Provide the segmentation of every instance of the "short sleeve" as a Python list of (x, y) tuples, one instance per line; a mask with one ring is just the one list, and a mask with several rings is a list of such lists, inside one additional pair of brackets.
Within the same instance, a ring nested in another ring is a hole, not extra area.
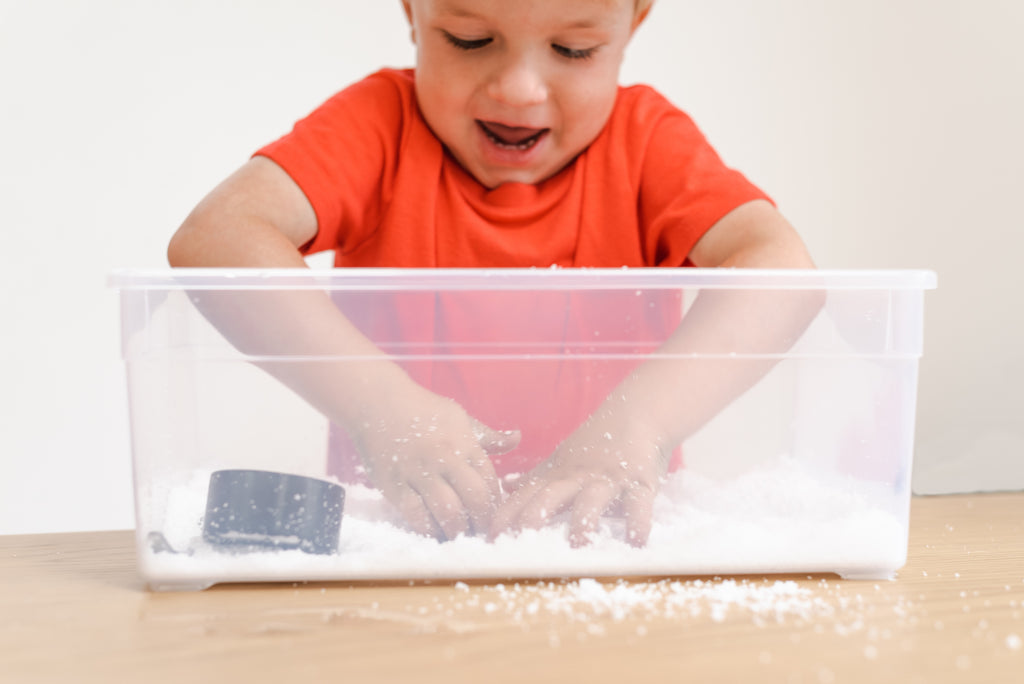
[(719, 220), (734, 209), (753, 200), (770, 198), (741, 173), (725, 164), (690, 117), (653, 91), (647, 95), (658, 99), (649, 105), (648, 118), (650, 128), (644, 139), (646, 143), (642, 165), (638, 206), (647, 262), (656, 266), (683, 266), (696, 243)]
[(410, 103), (414, 99), (411, 77), (400, 71), (383, 70), (342, 90), (296, 124), (291, 132), (257, 151), (256, 155), (267, 157), (282, 167), (306, 195), (316, 214), (319, 229), (315, 238), (302, 248), (304, 253), (347, 248), (362, 241), (377, 226), (389, 196), (388, 180), (395, 165), (404, 122)]

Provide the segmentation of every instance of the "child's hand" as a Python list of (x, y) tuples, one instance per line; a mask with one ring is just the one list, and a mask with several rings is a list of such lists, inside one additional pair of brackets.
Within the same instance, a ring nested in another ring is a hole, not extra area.
[(452, 539), (461, 534), (484, 533), (489, 529), (501, 495), (498, 479), (488, 455), (507, 452), (518, 444), (520, 437), (517, 431), (501, 432), (490, 428), (472, 418), (455, 402), (416, 386), (393, 396), (378, 419), (368, 419), (353, 435), (362, 455), (369, 479), (398, 510), (414, 532), (432, 536), (440, 540)]
[(553, 516), (565, 511), (570, 511), (569, 540), (574, 548), (588, 544), (588, 536), (597, 529), (601, 515), (617, 504), (626, 520), (626, 540), (635, 547), (645, 545), (650, 532), (653, 502), (668, 468), (668, 456), (659, 433), (626, 411), (624, 401), (614, 405), (609, 401), (557, 448), (550, 458), (533, 469), (495, 515), (491, 531), (492, 538), (504, 532), (515, 532), (525, 528), (540, 528)]

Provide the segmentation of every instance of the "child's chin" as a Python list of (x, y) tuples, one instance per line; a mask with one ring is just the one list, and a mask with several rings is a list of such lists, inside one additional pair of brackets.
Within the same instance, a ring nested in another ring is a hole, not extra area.
[(514, 173), (508, 173), (504, 174), (496, 174), (491, 177), (491, 182), (485, 184), (489, 187), (494, 188), (504, 184), (512, 183), (525, 184), (535, 184), (540, 182), (544, 178), (540, 178), (538, 174)]
[(486, 187), (493, 189), (503, 184), (512, 183), (536, 185), (556, 174), (557, 170), (550, 171), (545, 169), (533, 168), (528, 169), (524, 168), (518, 169), (499, 168), (483, 170), (480, 174), (472, 174)]

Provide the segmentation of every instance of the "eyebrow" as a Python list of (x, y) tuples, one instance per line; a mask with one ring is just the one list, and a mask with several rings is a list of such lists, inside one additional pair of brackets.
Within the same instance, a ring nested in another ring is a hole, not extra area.
[[(480, 15), (469, 9), (459, 4), (443, 3), (441, 10), (442, 12), (459, 18), (482, 19)], [(562, 27), (562, 30), (587, 29), (599, 28), (601, 24), (597, 19), (591, 18), (584, 18), (573, 21)]]
[(600, 23), (593, 19), (582, 19), (573, 22), (565, 26), (566, 29), (590, 29), (599, 27)]
[(450, 2), (442, 3), (441, 12), (447, 14), (457, 17), (464, 18), (480, 18), (480, 16), (471, 10), (459, 4), (454, 5)]

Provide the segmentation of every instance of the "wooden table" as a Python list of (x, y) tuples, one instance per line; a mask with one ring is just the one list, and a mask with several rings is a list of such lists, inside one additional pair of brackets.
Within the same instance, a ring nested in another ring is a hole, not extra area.
[[(774, 614), (751, 606), (698, 600), (676, 611), (657, 603), (626, 610), (566, 602), (582, 584), (522, 582), (499, 589), (495, 583), (227, 585), (190, 593), (149, 593), (135, 574), (132, 532), (125, 531), (0, 537), (0, 682), (141, 682), (406, 682), (668, 681), (691, 682), (1022, 682), (1024, 673), (1024, 493), (917, 498), (913, 501), (909, 561), (894, 582), (849, 582), (830, 575), (790, 578), (734, 578), (735, 586), (765, 592), (784, 586), (799, 593), (799, 607)], [(732, 587), (710, 578), (698, 586), (692, 578), (633, 578), (619, 587), (625, 593), (708, 590)], [(586, 587), (614, 589), (614, 579)]]

